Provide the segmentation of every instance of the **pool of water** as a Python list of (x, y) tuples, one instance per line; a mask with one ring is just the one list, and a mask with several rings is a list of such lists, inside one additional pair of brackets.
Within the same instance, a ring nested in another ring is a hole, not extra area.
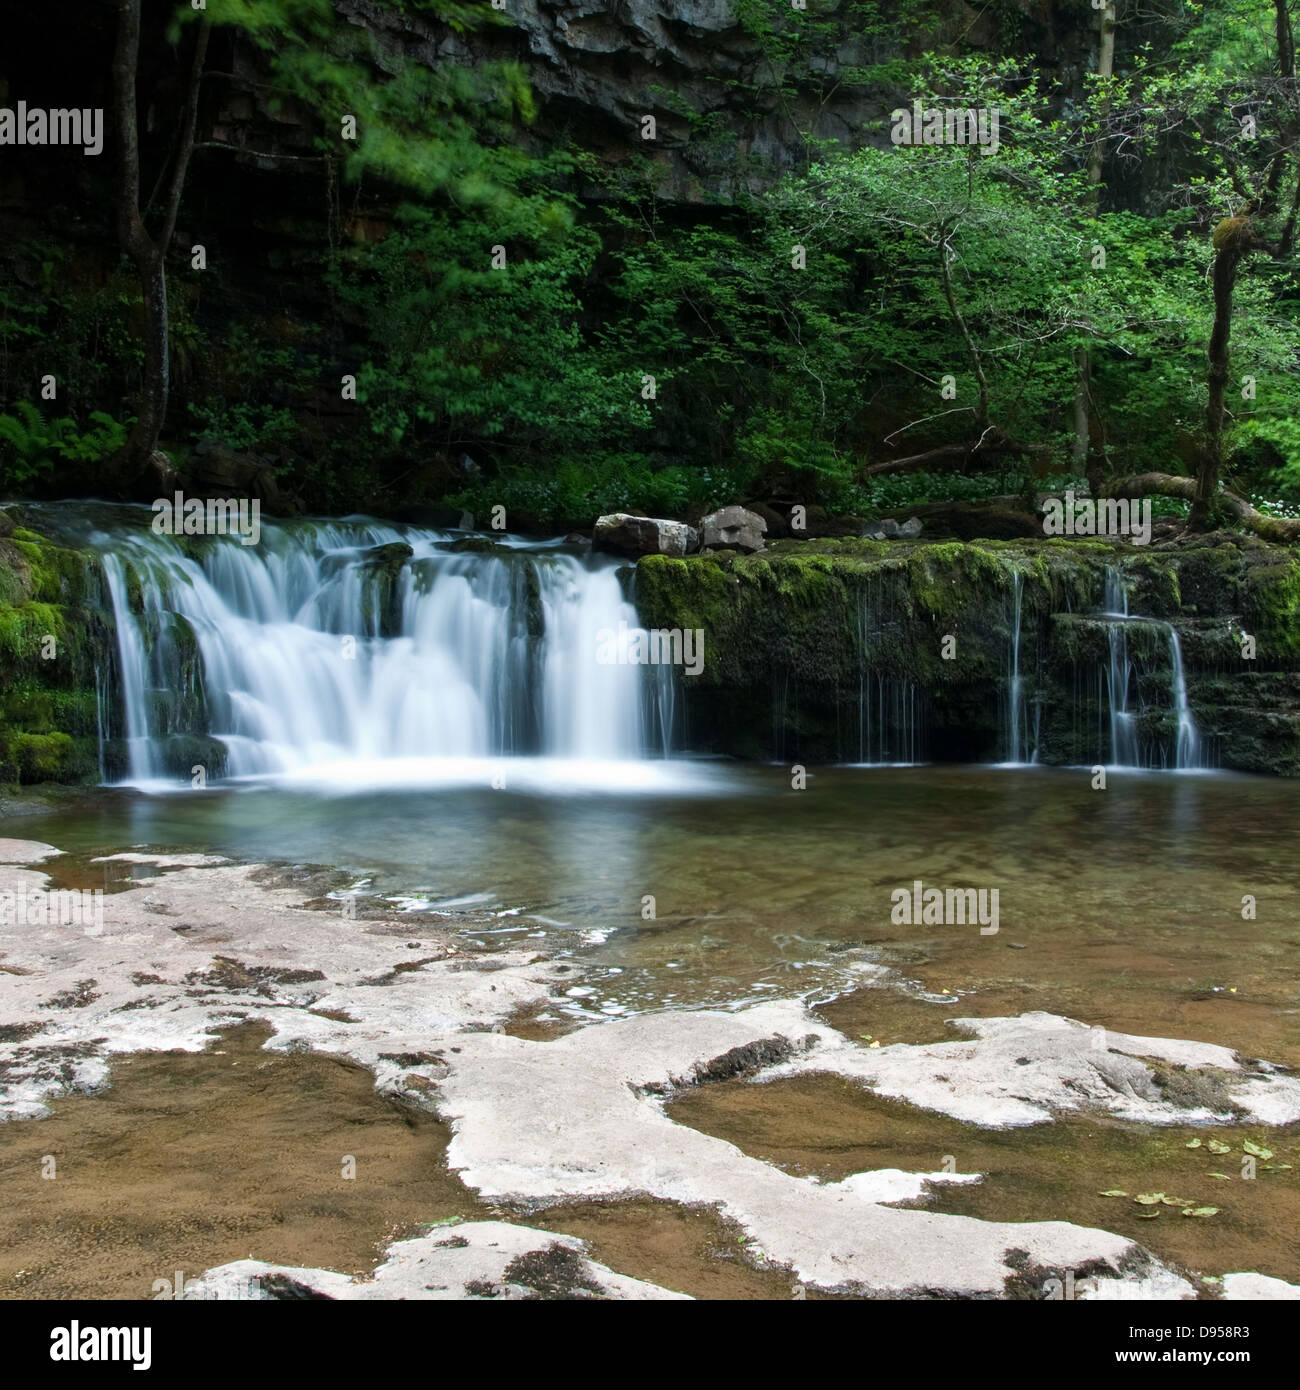
[[(1098, 791), (1087, 769), (949, 767), (811, 769), (805, 790), (792, 790), (789, 769), (716, 763), (655, 764), (656, 778), (570, 775), (564, 795), (544, 795), (545, 768), (507, 761), (500, 790), (480, 778), (380, 786), (361, 778), (346, 789), (251, 783), (163, 795), (103, 788), (61, 810), (11, 821), (7, 833), (47, 840), (78, 857), (136, 847), (214, 851), (240, 858), (340, 866), (413, 913), (466, 902), (495, 915), (488, 929), (505, 941), (558, 944), (593, 967), (567, 1011), (584, 1016), (802, 994), (825, 1008), (837, 1026), (893, 1041), (943, 1036), (945, 1018), (1042, 1008), (1125, 1031), (1193, 1037), (1293, 1065), (1300, 1064), (1300, 800), (1289, 782), (1241, 776), (1114, 772)], [(928, 887), (998, 891), (998, 928), (897, 922), (895, 890)]]

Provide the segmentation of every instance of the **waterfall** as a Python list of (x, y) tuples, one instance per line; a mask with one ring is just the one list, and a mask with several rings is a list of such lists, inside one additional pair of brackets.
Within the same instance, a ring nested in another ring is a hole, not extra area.
[(622, 591), (617, 561), (508, 538), (482, 554), (456, 550), (457, 534), (354, 520), (264, 525), (256, 547), (216, 536), (200, 543), (133, 529), (98, 535), (115, 622), (130, 777), (145, 781), (189, 771), (185, 747), (169, 748), (172, 738), (211, 737), (224, 751), (224, 771), (231, 776), (254, 776), (401, 759), (483, 759), (531, 755), (587, 762), (620, 762), (667, 751), (671, 730), (672, 671), (600, 655), (605, 634), (639, 632), (635, 610)]
[[(1199, 734), (1189, 703), (1180, 641), (1172, 623), (1130, 614), (1126, 591), (1117, 567), (1107, 567), (1102, 617), (1106, 622), (1109, 652), (1105, 683), (1109, 713), (1110, 759), (1113, 766), (1134, 767), (1157, 765), (1155, 754), (1144, 760), (1139, 736), (1137, 712), (1129, 708), (1136, 669), (1129, 650), (1129, 629), (1136, 625), (1158, 629), (1166, 634), (1173, 710), (1178, 725), (1173, 750), (1173, 768), (1182, 770), (1203, 766)], [(1159, 765), (1168, 765), (1164, 751), (1159, 749)]]
[(1134, 714), (1128, 710), (1129, 691), (1132, 681), (1132, 664), (1129, 658), (1126, 621), (1128, 617), (1128, 599), (1117, 568), (1107, 567), (1103, 616), (1114, 621), (1108, 622), (1109, 663), (1107, 673), (1107, 697), (1109, 713), (1111, 763), (1117, 766), (1140, 766), (1139, 748)]
[[(1008, 684), (1006, 750), (1009, 765), (1022, 765), (1027, 761), (1025, 755), (1028, 744), (1028, 719), (1023, 700), (1023, 680), (1020, 667), (1023, 585), (1023, 574), (1018, 570), (1013, 572), (1013, 611), (1010, 627), (1012, 635)], [(1037, 722), (1032, 752), (1028, 761), (1037, 761)]]
[(857, 614), (857, 643), (858, 667), (856, 761), (860, 765), (914, 764), (919, 761), (921, 739), (924, 729), (916, 681), (883, 673), (873, 663), (874, 650), (881, 642), (884, 619), (878, 597), (868, 591), (859, 596)]
[(1189, 768), (1202, 766), (1199, 735), (1189, 704), (1180, 642), (1173, 625), (1168, 625), (1171, 665), (1173, 672), (1173, 689), (1178, 725), (1175, 768)]

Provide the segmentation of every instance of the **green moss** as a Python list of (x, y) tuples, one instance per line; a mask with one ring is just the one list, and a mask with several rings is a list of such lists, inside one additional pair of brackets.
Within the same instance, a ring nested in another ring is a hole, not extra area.
[[(1179, 625), (1190, 682), (1209, 669), (1230, 669), (1233, 624), (1257, 633), (1272, 665), (1300, 667), (1300, 563), (1282, 547), (1241, 548), (1221, 542), (1146, 553), (1112, 543), (1033, 538), (1002, 541), (910, 543), (833, 540), (776, 542), (758, 555), (707, 554), (678, 559), (647, 557), (637, 565), (633, 600), (648, 627), (700, 627), (705, 633), (705, 672), (682, 683), (693, 743), (742, 756), (770, 756), (776, 743), (815, 756), (841, 756), (857, 734), (863, 676), (903, 682), (919, 691), (928, 705), (924, 722), (937, 748), (963, 756), (1004, 756), (1002, 725), (1014, 632), (1015, 576), (1021, 578), (1020, 670), (1044, 761), (1092, 761), (1106, 726), (1103, 677), (1110, 649), (1109, 626), (1096, 618), (1110, 569), (1120, 568), (1131, 591), (1130, 610), (1157, 621), (1131, 625), (1126, 635), (1149, 739), (1173, 744), (1167, 620)], [(1294, 762), (1290, 716), (1260, 715), (1281, 766)], [(1262, 765), (1246, 740), (1224, 738), (1224, 766)], [(951, 632), (957, 639), (955, 659), (944, 660), (940, 639)]]
[(16, 665), (26, 666), (33, 661), (41, 661), (46, 638), (54, 637), (56, 646), (65, 633), (66, 626), (62, 609), (50, 603), (28, 602), (17, 606), (0, 608), (0, 652)]
[(97, 607), (102, 595), (97, 557), (59, 546), (30, 530), (16, 527), (12, 537), (0, 541), (0, 782), (54, 781), (69, 782), (98, 781), (98, 703), (95, 690), (96, 670), (108, 668), (113, 642), (112, 617)]
[(967, 542), (953, 541), (923, 547), (915, 551), (907, 560), (909, 587), (913, 601), (921, 610), (936, 620), (951, 621), (969, 613), (974, 606), (973, 597), (985, 587), (999, 592), (1010, 586), (1014, 565), (1007, 559), (990, 553), (984, 548)]
[(1256, 637), (1258, 660), (1263, 664), (1276, 667), (1294, 667), (1300, 660), (1300, 559), (1290, 556), (1274, 558), (1273, 562), (1257, 564), (1251, 570), (1247, 596), (1245, 617), (1247, 628)]
[(0, 782), (39, 782), (43, 781), (80, 782), (98, 779), (98, 763), (96, 741), (90, 738), (75, 738), (63, 732), (39, 733), (15, 731), (0, 734)]
[(28, 567), (30, 596), (37, 601), (60, 604), (80, 603), (88, 597), (88, 577), (97, 567), (97, 560), (92, 554), (58, 546), (30, 530), (15, 528), (11, 543)]

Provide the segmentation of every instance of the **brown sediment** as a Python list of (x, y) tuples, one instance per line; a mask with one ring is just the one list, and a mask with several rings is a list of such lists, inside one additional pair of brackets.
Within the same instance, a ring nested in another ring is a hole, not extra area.
[[(837, 1182), (852, 1173), (890, 1167), (915, 1172), (985, 1173), (978, 1185), (936, 1185), (923, 1208), (998, 1221), (1064, 1220), (1129, 1236), (1166, 1261), (1208, 1275), (1249, 1270), (1300, 1283), (1300, 1126), (1181, 1126), (1159, 1129), (1088, 1117), (1008, 1130), (982, 1130), (899, 1102), (880, 1099), (842, 1077), (810, 1076), (753, 1084), (738, 1079), (684, 1092), (668, 1104), (668, 1114), (677, 1122), (722, 1139), (793, 1174)], [(1156, 1193), (1185, 1200), (1193, 1207), (1219, 1207), (1213, 1217), (1182, 1217), (1182, 1205), (1137, 1204), (1135, 1196)], [(1242, 1177), (1245, 1140), (1272, 1151), (1271, 1160), (1256, 1160), (1256, 1178)], [(1206, 1147), (1211, 1139), (1231, 1146), (1231, 1153), (1215, 1155)], [(1126, 1197), (1101, 1197), (1109, 1190), (1124, 1190)], [(1189, 1150), (1185, 1144), (1198, 1137), (1201, 1147)]]
[(706, 1300), (789, 1300), (796, 1297), (812, 1300), (830, 1297), (814, 1289), (803, 1289), (787, 1269), (754, 1267), (742, 1250), (745, 1241), (740, 1229), (708, 1208), (689, 1208), (673, 1203), (646, 1198), (565, 1204), (527, 1215), (526, 1224), (572, 1235), (587, 1241), (592, 1258), (619, 1272)]
[(1206, 967), (1179, 965), (1171, 959), (1117, 943), (1093, 946), (1084, 957), (1076, 940), (1054, 940), (1050, 931), (1015, 938), (1030, 943), (1022, 950), (954, 942), (938, 948), (935, 960), (899, 964), (899, 973), (918, 982), (930, 996), (927, 1000), (887, 986), (853, 991), (815, 1009), (828, 1024), (856, 1040), (866, 1033), (886, 1044), (950, 1040), (957, 1036), (944, 1022), (956, 1017), (1009, 1017), (1038, 1010), (1133, 1035), (1186, 1039), (1226, 1046), (1243, 1056), (1300, 1068), (1300, 1013), (1284, 1005), (1271, 987), (1265, 997), (1225, 967), (1217, 973), (1225, 983), (1216, 990), (1201, 983)]
[[(651, 1199), (584, 1202), (527, 1214), (482, 1203), (444, 1166), (450, 1130), (431, 1116), (378, 1095), (369, 1071), (325, 1054), (263, 1052), (270, 1029), (253, 1023), (227, 1031), (206, 1053), (145, 1053), (115, 1058), (110, 1089), (53, 1102), (50, 1118), (0, 1124), (0, 1176), (7, 1199), (0, 1213), (0, 1298), (152, 1299), (155, 1279), (193, 1278), (212, 1266), (244, 1258), (358, 1274), (372, 1271), (389, 1242), (418, 1235), (426, 1224), (451, 1218), (512, 1220), (587, 1239), (592, 1257), (625, 1274), (706, 1299), (818, 1299), (783, 1270), (754, 1268), (742, 1251), (740, 1231), (709, 1209), (692, 1210)], [(341, 1177), (344, 1155), (356, 1158), (355, 1179)], [(550, 1029), (521, 1017), (515, 1024), (523, 1033)], [(41, 1177), (46, 1155), (54, 1157), (54, 1178)]]
[[(419, 1224), (475, 1212), (476, 1200), (444, 1166), (449, 1130), (427, 1114), (400, 1106), (377, 1093), (369, 1071), (331, 1056), (262, 1052), (269, 1029), (250, 1024), (227, 1032), (207, 1053), (143, 1053), (114, 1061), (111, 1088), (98, 1094), (54, 1101), (50, 1118), (0, 1124), (0, 1298), (151, 1298), (154, 1279), (195, 1276), (214, 1265), (245, 1258), (358, 1273), (373, 1269), (390, 1239), (415, 1233)], [(42, 1178), (44, 1156), (53, 1155), (55, 1178)], [(355, 1157), (355, 1179), (342, 1177), (346, 1155)]]

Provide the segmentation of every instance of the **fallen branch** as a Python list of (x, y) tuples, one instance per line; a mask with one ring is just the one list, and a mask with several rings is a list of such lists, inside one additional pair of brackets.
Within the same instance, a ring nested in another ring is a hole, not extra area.
[(932, 465), (951, 465), (969, 460), (1001, 454), (1042, 455), (1050, 452), (1049, 445), (1030, 445), (1005, 437), (995, 427), (989, 426), (977, 440), (949, 444), (898, 459), (886, 460), (868, 465), (861, 470), (861, 476), (866, 477), (892, 473), (926, 469)]
[[(1221, 486), (1215, 496), (1216, 503), (1248, 529), (1268, 540), (1287, 543), (1300, 538), (1300, 520), (1273, 517), (1261, 512), (1243, 497)], [(1195, 500), (1197, 481), (1191, 477), (1152, 472), (1132, 476), (1114, 482), (1105, 489), (1104, 496), (1139, 498), (1152, 494), (1181, 498), (1190, 502)]]

